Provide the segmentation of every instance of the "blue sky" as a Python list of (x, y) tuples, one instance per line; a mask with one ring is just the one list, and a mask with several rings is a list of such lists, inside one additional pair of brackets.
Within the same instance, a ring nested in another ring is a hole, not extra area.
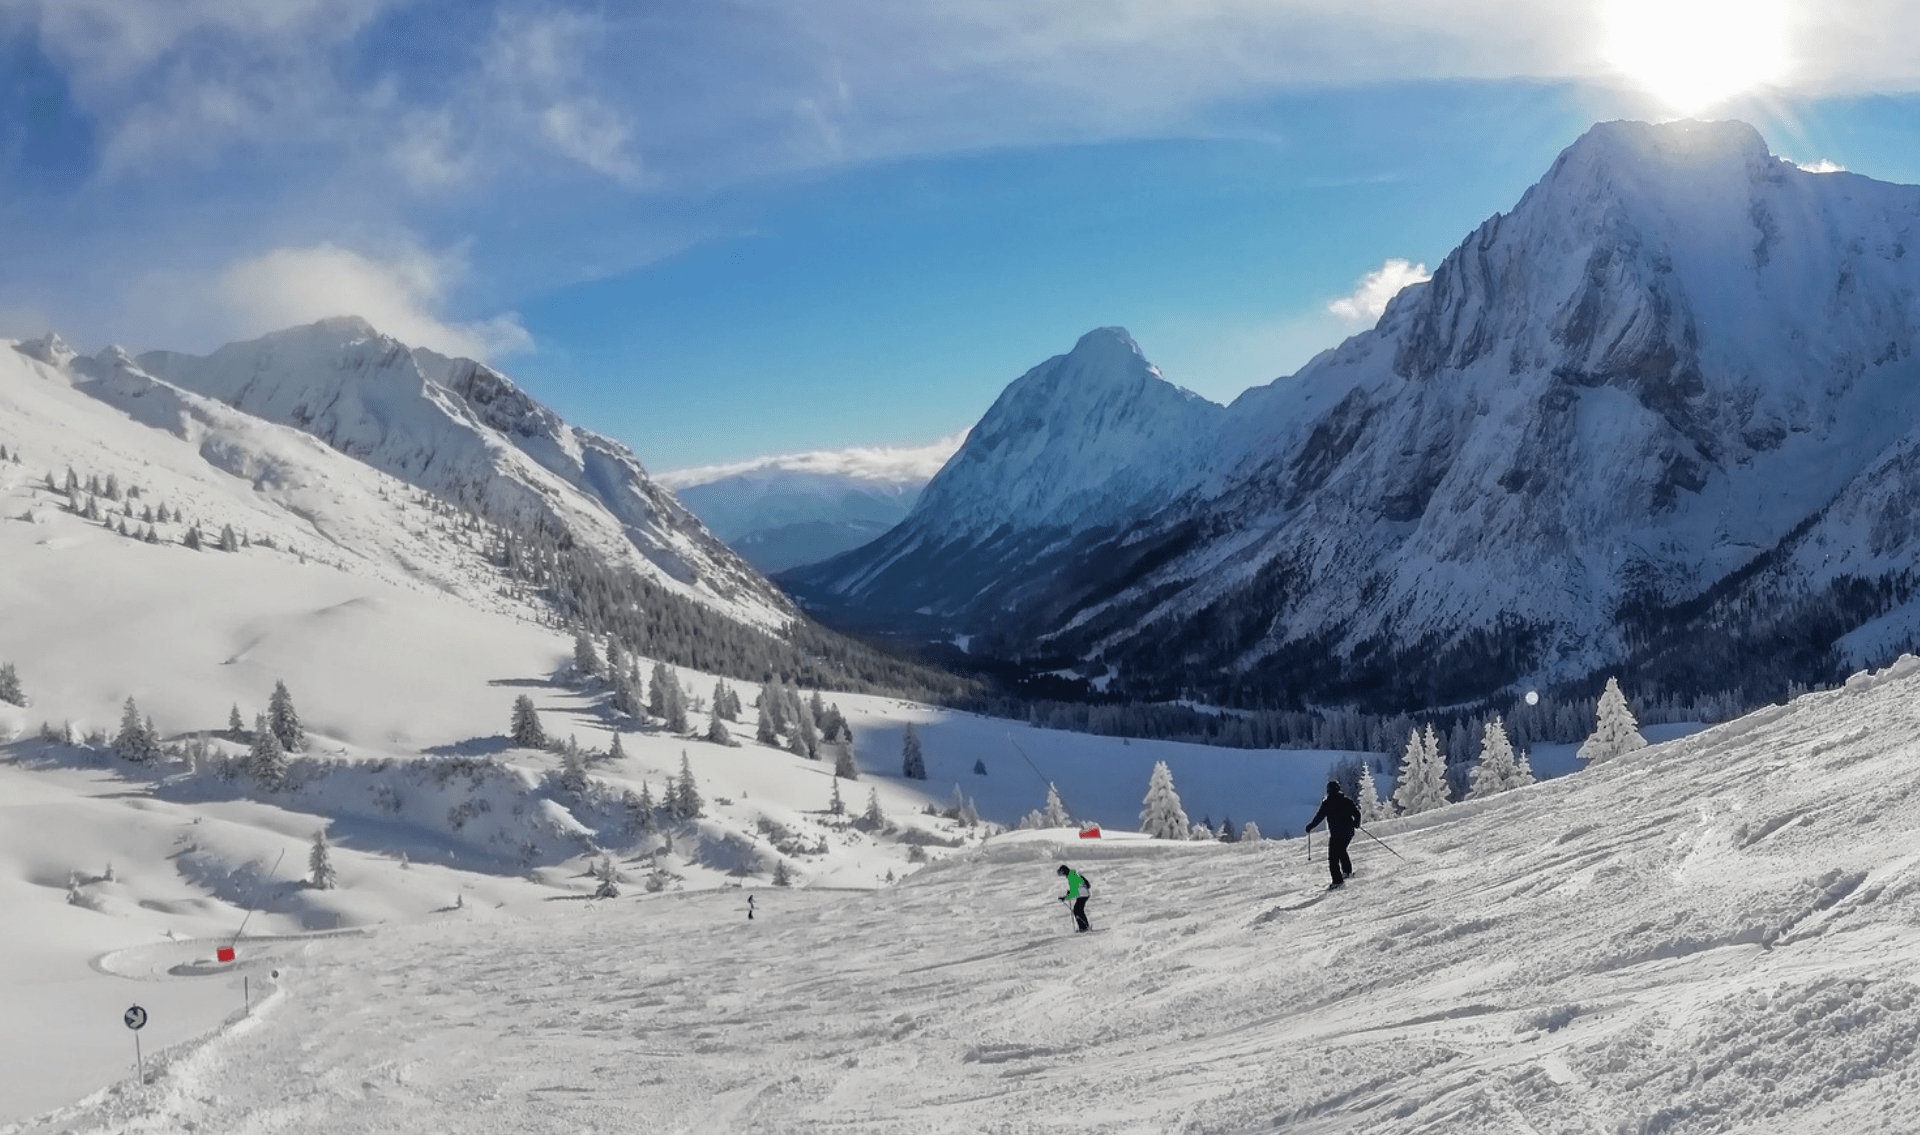
[(1368, 323), (1373, 304), (1329, 310), (1392, 260), (1431, 268), (1482, 219), (1509, 207), (1583, 129), (1601, 118), (1675, 116), (1664, 73), (1696, 75), (1716, 51), (1757, 74), (1730, 73), (1730, 96), (1688, 109), (1753, 121), (1783, 157), (1830, 161), (1884, 180), (1920, 181), (1920, 57), (1920, 15), (1892, 1), (1601, 0), (1542, 5), (1525, 0), (1186, 0), (664, 0), (586, 4), (416, 0), (0, 0), (0, 336), (59, 331), (79, 346), (196, 349), (349, 310), (408, 342), (489, 358), (571, 419), (626, 440), (657, 470), (827, 447), (922, 444), (970, 425), (1008, 382), (1098, 325), (1125, 325), (1170, 379), (1219, 401), (1285, 373)]

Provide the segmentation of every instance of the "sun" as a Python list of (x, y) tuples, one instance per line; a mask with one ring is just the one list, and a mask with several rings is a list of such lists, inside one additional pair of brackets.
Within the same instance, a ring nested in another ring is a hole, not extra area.
[(1779, 79), (1788, 68), (1786, 0), (1605, 0), (1603, 53), (1609, 62), (1681, 114), (1690, 115), (1735, 95)]

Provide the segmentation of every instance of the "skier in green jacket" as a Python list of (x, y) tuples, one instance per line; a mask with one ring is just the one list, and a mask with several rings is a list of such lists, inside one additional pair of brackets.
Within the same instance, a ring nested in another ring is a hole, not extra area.
[(1090, 885), (1083, 876), (1066, 865), (1061, 863), (1056, 874), (1067, 878), (1068, 892), (1058, 900), (1064, 903), (1073, 900), (1072, 913), (1076, 921), (1078, 932), (1087, 932), (1091, 927), (1084, 909), (1090, 895)]

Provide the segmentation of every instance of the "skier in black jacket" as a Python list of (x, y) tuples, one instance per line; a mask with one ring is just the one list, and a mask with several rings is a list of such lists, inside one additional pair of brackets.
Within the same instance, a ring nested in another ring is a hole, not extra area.
[(1327, 794), (1320, 807), (1305, 827), (1310, 832), (1324, 820), (1328, 826), (1329, 840), (1328, 861), (1332, 880), (1328, 889), (1336, 889), (1342, 887), (1346, 878), (1354, 872), (1348, 853), (1348, 847), (1361, 820), (1359, 808), (1341, 789), (1338, 783), (1329, 781), (1327, 785)]

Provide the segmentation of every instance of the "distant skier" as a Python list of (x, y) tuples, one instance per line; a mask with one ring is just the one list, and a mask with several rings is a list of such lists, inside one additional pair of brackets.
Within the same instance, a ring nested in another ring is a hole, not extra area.
[(1085, 910), (1090, 893), (1090, 885), (1082, 875), (1065, 864), (1060, 864), (1057, 873), (1067, 879), (1068, 891), (1058, 900), (1063, 903), (1073, 900), (1072, 913), (1077, 925), (1077, 932), (1086, 932), (1091, 928)]
[(1324, 820), (1328, 826), (1329, 836), (1328, 860), (1331, 877), (1330, 890), (1342, 887), (1346, 878), (1353, 874), (1353, 867), (1348, 854), (1348, 847), (1361, 821), (1360, 809), (1341, 789), (1338, 783), (1330, 781), (1327, 785), (1327, 793), (1318, 810), (1305, 827), (1309, 833)]
[(755, 900), (753, 895), (747, 895), (747, 916), (748, 920), (754, 920), (754, 904)]

